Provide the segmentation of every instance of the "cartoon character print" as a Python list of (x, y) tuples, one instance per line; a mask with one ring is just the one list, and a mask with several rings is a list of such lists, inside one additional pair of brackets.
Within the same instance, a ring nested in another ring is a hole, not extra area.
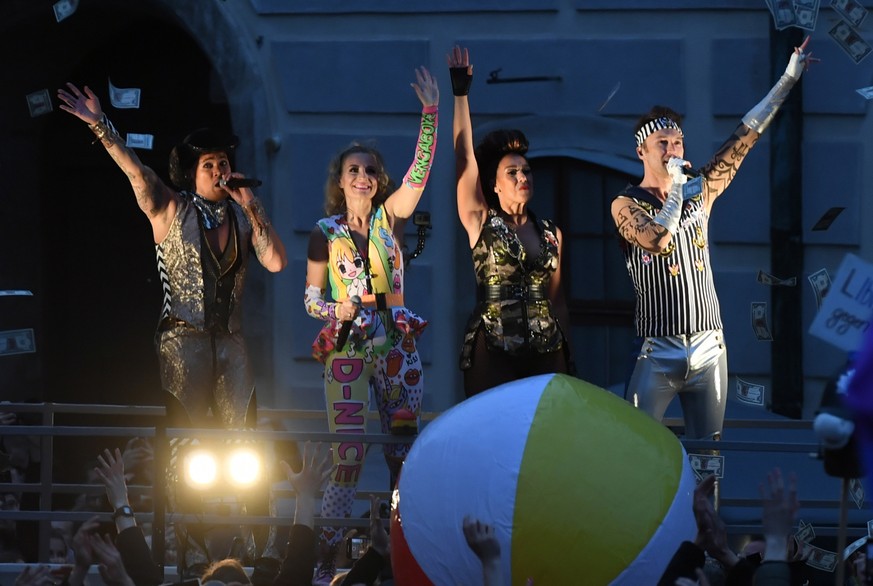
[(408, 393), (407, 389), (401, 384), (392, 384), (387, 395), (387, 402), (386, 404), (388, 413), (393, 413), (406, 405)]
[(356, 295), (360, 296), (366, 294), (366, 273), (364, 269), (364, 262), (360, 255), (356, 252), (353, 254), (353, 258), (348, 257), (342, 250), (336, 260), (336, 267), (341, 278), (346, 287), (349, 297)]
[(399, 409), (405, 407), (407, 403), (409, 392), (401, 383), (399, 379), (389, 376), (387, 369), (381, 375), (382, 382), (381, 385), (383, 395), (379, 400), (383, 406), (382, 411), (387, 414), (393, 413)]
[(415, 338), (413, 332), (405, 332), (401, 344), (402, 349), (409, 354), (415, 353)]
[(409, 368), (404, 375), (404, 382), (411, 387), (413, 387), (418, 384), (421, 378), (421, 373), (419, 369), (415, 368)]

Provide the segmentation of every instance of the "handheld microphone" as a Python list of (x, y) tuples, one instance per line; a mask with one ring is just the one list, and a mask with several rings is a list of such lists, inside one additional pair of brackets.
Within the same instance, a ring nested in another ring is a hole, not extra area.
[[(347, 341), (353, 320), (349, 320), (343, 321), (340, 331), (337, 337), (336, 348), (339, 352), (343, 349)], [(358, 295), (353, 295), (350, 299), (353, 304), (359, 309), (360, 309), (362, 301)]]
[(232, 189), (247, 188), (258, 187), (262, 185), (262, 181), (254, 178), (236, 178), (232, 177), (228, 179), (223, 178), (219, 180), (219, 185)]
[(684, 175), (690, 178), (696, 178), (701, 176), (701, 174), (697, 171), (690, 167), (686, 167), (682, 166), (682, 171)]

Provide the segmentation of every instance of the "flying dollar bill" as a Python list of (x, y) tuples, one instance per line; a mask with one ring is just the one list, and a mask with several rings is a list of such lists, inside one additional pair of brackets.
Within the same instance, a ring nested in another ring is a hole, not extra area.
[(114, 86), (109, 79), (109, 92), (111, 104), (116, 108), (121, 109), (135, 109), (140, 107), (141, 90), (138, 88), (119, 88)]
[(795, 277), (791, 277), (787, 279), (780, 279), (761, 270), (759, 270), (757, 274), (757, 282), (770, 286), (787, 286), (791, 287), (796, 286), (797, 278)]
[(858, 509), (862, 509), (863, 507), (865, 496), (865, 492), (860, 479), (856, 478), (852, 478), (849, 482), (849, 491), (852, 498)]
[(767, 5), (774, 19), (774, 24), (777, 30), (782, 30), (790, 26), (796, 25), (797, 21), (797, 16), (795, 12), (794, 3), (792, 0), (767, 0)]
[(60, 0), (53, 4), (53, 10), (57, 22), (60, 22), (73, 14), (76, 10), (78, 6), (78, 0)]
[(873, 86), (863, 87), (855, 90), (863, 97), (868, 100), (873, 99)]
[(857, 31), (850, 26), (846, 21), (841, 20), (828, 33), (841, 48), (856, 64), (861, 61), (873, 51), (873, 47), (864, 40)]
[(744, 403), (754, 405), (764, 405), (765, 386), (756, 384), (737, 378), (736, 386), (737, 390), (736, 395), (738, 400)]
[(773, 341), (772, 335), (767, 324), (767, 302), (751, 302), (751, 324), (756, 337), (760, 341)]
[(126, 146), (145, 150), (152, 150), (154, 137), (153, 135), (149, 134), (128, 133), (126, 139)]
[(36, 353), (36, 347), (33, 329), (14, 330), (0, 331), (0, 357), (5, 356), (28, 353)]
[(817, 308), (820, 309), (823, 301), (831, 286), (831, 280), (826, 269), (823, 268), (808, 276), (808, 280), (813, 290), (815, 296)]
[(50, 95), (48, 89), (45, 89), (29, 94), (26, 97), (31, 118), (32, 117), (36, 117), (50, 113), (53, 109)]
[(714, 475), (720, 479), (724, 477), (724, 456), (718, 455), (688, 454), (689, 464), (699, 481), (710, 475)]
[(819, 219), (812, 228), (812, 231), (820, 231), (827, 230), (836, 218), (838, 216), (844, 211), (845, 207), (836, 206), (828, 209)]
[(804, 522), (803, 520), (799, 520), (798, 529), (794, 536), (798, 543), (810, 543), (815, 537), (815, 532), (812, 524)]
[(820, 0), (795, 0), (794, 5), (796, 20), (796, 27), (813, 32), (815, 29), (817, 18), (819, 12)]
[(833, 552), (805, 543), (802, 546), (802, 554), (806, 564), (817, 569), (828, 572), (833, 572), (837, 564), (837, 554)]
[(858, 2), (854, 0), (832, 0), (830, 6), (852, 26), (857, 28), (863, 22), (867, 15), (868, 10)]

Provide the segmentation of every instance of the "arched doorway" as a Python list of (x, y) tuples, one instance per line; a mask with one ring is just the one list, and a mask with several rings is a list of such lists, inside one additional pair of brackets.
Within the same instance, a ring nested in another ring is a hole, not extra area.
[[(161, 297), (149, 224), (137, 206), (128, 181), (81, 121), (57, 109), (56, 90), (68, 81), (92, 87), (123, 137), (128, 131), (154, 135), (154, 150), (137, 150), (141, 160), (165, 178), (169, 149), (192, 129), (208, 125), (231, 130), (231, 114), (224, 88), (212, 62), (228, 58), (203, 52), (210, 45), (192, 37), (175, 13), (160, 2), (83, 2), (74, 14), (58, 23), (44, 5), (21, 1), (4, 24), (0, 52), (7, 57), (0, 120), (6, 171), (5, 209), (0, 226), (13, 244), (0, 254), (0, 288), (31, 289), (35, 297), (10, 301), (0, 308), (0, 328), (34, 328), (38, 353), (0, 364), (0, 379), (10, 391), (9, 398), (80, 402), (155, 404), (161, 398), (152, 340)], [(107, 89), (110, 82), (115, 86), (141, 88), (140, 108), (119, 110), (111, 105)], [(46, 91), (54, 111), (31, 118), (25, 95)]]
[(528, 157), (534, 176), (535, 194), (532, 207), (540, 217), (553, 219), (562, 231), (564, 242), (564, 255), (562, 267), (563, 284), (569, 305), (572, 331), (572, 348), (580, 377), (603, 387), (622, 385), (629, 373), (629, 358), (634, 338), (633, 325), (634, 294), (618, 245), (616, 231), (610, 212), (611, 200), (630, 182), (638, 182), (641, 169), (632, 149), (625, 146), (633, 143), (629, 127), (620, 122), (602, 117), (558, 115), (554, 116), (529, 116), (491, 122), (474, 129), (477, 140), (496, 128), (518, 128), (526, 134), (530, 144)]
[[(69, 403), (160, 404), (162, 400), (153, 340), (161, 299), (150, 225), (138, 207), (128, 181), (83, 122), (59, 110), (55, 91), (67, 81), (90, 86), (123, 136), (130, 132), (154, 135), (153, 150), (137, 150), (141, 159), (165, 178), (169, 151), (189, 130), (206, 125), (235, 131), (245, 139), (253, 130), (232, 128), (230, 107), (223, 84), (213, 64), (217, 60), (166, 5), (156, 1), (127, 2), (96, 0), (81, 4), (71, 17), (56, 23), (49, 5), (15, 0), (0, 28), (0, 53), (5, 57), (0, 80), (0, 164), (4, 177), (0, 231), (8, 245), (0, 249), (0, 289), (29, 289), (34, 297), (0, 299), (0, 330), (26, 328), (35, 331), (36, 353), (0, 358), (0, 383), (4, 400), (30, 400)], [(126, 442), (126, 438), (72, 438), (54, 442), (55, 481), (82, 482), (99, 450)], [(142, 89), (139, 109), (114, 109), (107, 93), (110, 80), (115, 87)], [(138, 420), (85, 415), (60, 417), (56, 423), (105, 425), (138, 424)], [(44, 92), (52, 111), (31, 117), (26, 95)], [(52, 506), (63, 509), (67, 503), (58, 499)], [(251, 101), (240, 108), (253, 108)]]
[[(42, 136), (40, 151), (42, 167), (52, 172), (42, 174), (40, 224), (43, 244), (42, 251), (46, 379), (47, 398), (61, 401), (142, 404), (161, 400), (152, 341), (162, 294), (156, 276), (153, 240), (148, 222), (139, 209), (127, 180), (99, 143), (92, 145), (92, 134), (82, 122), (61, 112), (51, 117)], [(104, 43), (87, 52), (65, 72), (66, 78), (80, 85), (88, 84), (99, 95), (105, 111), (124, 137), (128, 131), (154, 135), (154, 148), (136, 153), (166, 181), (168, 151), (191, 130), (205, 125), (231, 130), (227, 101), (207, 56), (181, 27), (161, 11), (133, 15), (102, 9), (96, 22), (86, 17), (82, 34), (104, 36)], [(109, 80), (116, 88), (141, 88), (141, 106), (136, 109), (117, 109), (109, 103)]]

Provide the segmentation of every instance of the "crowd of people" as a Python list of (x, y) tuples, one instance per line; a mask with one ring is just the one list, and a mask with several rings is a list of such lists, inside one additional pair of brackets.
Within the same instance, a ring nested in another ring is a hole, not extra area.
[[(720, 585), (790, 586), (806, 584), (811, 577), (795, 537), (799, 505), (795, 476), (784, 477), (778, 467), (773, 469), (760, 485), (762, 509), (760, 541), (751, 541), (741, 552), (730, 549), (726, 526), (713, 506), (714, 474), (698, 482), (691, 504), (698, 531), (693, 539), (682, 543), (668, 564), (657, 586)], [(94, 565), (102, 581), (109, 586), (157, 586), (166, 582), (163, 565), (155, 562), (149, 543), (149, 527), (138, 522), (131, 503), (137, 504), (137, 512), (147, 512), (148, 503), (131, 498), (128, 487), (139, 469), (153, 464), (140, 458), (129, 446), (125, 450), (107, 449), (97, 456), (93, 475), (104, 488), (100, 512), (80, 524), (69, 538), (60, 528), (53, 528), (50, 564), (27, 564), (16, 580), (16, 586), (82, 586)], [(196, 576), (186, 576), (214, 586), (310, 586), (315, 584), (318, 561), (318, 498), (337, 468), (328, 445), (305, 442), (299, 466), (281, 460), (280, 465), (294, 494), (294, 507), (288, 539), (279, 559), (249, 561), (234, 556), (214, 560)], [(331, 578), (331, 586), (374, 585), (390, 586), (393, 582), (391, 570), (391, 543), (378, 497), (370, 494), (369, 547), (356, 559), (344, 559), (341, 571)], [(467, 516), (459, 521), (458, 530), (481, 565), (484, 586), (504, 585), (501, 545), (495, 530), (487, 521)], [(854, 567), (864, 563), (860, 556), (852, 557), (850, 576), (858, 576)], [(534, 586), (534, 578), (527, 578), (526, 585)]]
[[(170, 153), (169, 185), (141, 161), (110, 122), (93, 91), (70, 83), (58, 92), (62, 110), (83, 121), (129, 180), (138, 205), (150, 221), (164, 296), (156, 342), (170, 426), (255, 428), (258, 402), (242, 329), (242, 295), (250, 252), (270, 272), (282, 271), (288, 263), (285, 248), (245, 175), (233, 169), (238, 137), (205, 127), (189, 133)], [(659, 105), (641, 117), (633, 129), (644, 178), (615, 196), (611, 209), (637, 299), (635, 323), (640, 344), (626, 399), (658, 420), (676, 395), (681, 399), (687, 437), (718, 439), (723, 424), (727, 378), (727, 355), (709, 255), (708, 223), (715, 200), (725, 192), (745, 159), (811, 61), (806, 40), (791, 56), (784, 74), (763, 100), (752, 108), (710, 161), (695, 172), (686, 160), (681, 115)], [(340, 151), (329, 164), (325, 187), (325, 217), (317, 221), (309, 237), (304, 304), (307, 314), (325, 323), (313, 345), (313, 354), (324, 366), (324, 392), (330, 432), (363, 434), (371, 391), (376, 402), (383, 434), (417, 434), (425, 378), (416, 343), (428, 322), (408, 308), (404, 294), (404, 230), (426, 187), (436, 151), (440, 92), (429, 70), (420, 67), (411, 86), (422, 107), (413, 163), (399, 185), (389, 178), (381, 152), (359, 141)], [(467, 398), (509, 381), (544, 373), (576, 374), (570, 338), (571, 323), (561, 280), (563, 233), (551, 219), (537, 217), (532, 210), (533, 178), (527, 158), (528, 140), (519, 129), (503, 129), (488, 133), (475, 147), (469, 95), (474, 71), (468, 48), (454, 47), (447, 58), (454, 102), (452, 139), (455, 153), (457, 212), (468, 239), (478, 291), (461, 345), (460, 362)], [(274, 541), (275, 532), (243, 556), (216, 556), (198, 537), (204, 528), (177, 524), (174, 552), (186, 573), (196, 568), (201, 582), (287, 586), (318, 584), (375, 584), (389, 575), (390, 544), (378, 500), (370, 497), (370, 548), (353, 563), (342, 559), (343, 529), (315, 524), (316, 514), (334, 519), (350, 515), (366, 450), (362, 441), (345, 441), (327, 449), (306, 443), (300, 468), (281, 462), (295, 495), (294, 519), (283, 553)], [(99, 503), (84, 496), (77, 510), (104, 511), (75, 529), (59, 524), (51, 535), (51, 562), (73, 566), (66, 583), (79, 586), (93, 563), (107, 584), (153, 586), (164, 580), (134, 513), (149, 503), (130, 503), (127, 482), (151, 467), (150, 446), (141, 442), (101, 453), (91, 479), (107, 489)], [(789, 570), (788, 539), (797, 509), (796, 487), (775, 470), (763, 488), (764, 561), (758, 566), (728, 549), (725, 529), (711, 502), (715, 476), (701, 480), (693, 499), (698, 538), (681, 545), (660, 584), (717, 583), (705, 560), (716, 559), (729, 584), (778, 584)], [(480, 562), (485, 585), (503, 584), (500, 544), (487, 519), (466, 518), (458, 527)], [(383, 447), (393, 489), (411, 444), (398, 441)], [(57, 585), (57, 576), (36, 565), (21, 572), (17, 586)], [(273, 500), (253, 499), (247, 513), (276, 514)], [(112, 512), (113, 532), (103, 531), (104, 512)], [(241, 562), (254, 562), (251, 576)], [(144, 484), (165, 481), (146, 477)]]

